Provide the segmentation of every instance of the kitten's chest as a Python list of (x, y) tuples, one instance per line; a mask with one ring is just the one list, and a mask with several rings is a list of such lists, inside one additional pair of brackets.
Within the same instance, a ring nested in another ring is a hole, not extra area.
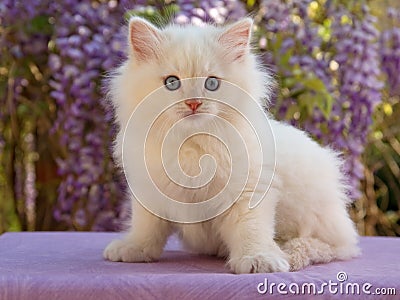
[(227, 183), (231, 171), (229, 154), (214, 143), (215, 141), (211, 139), (202, 137), (197, 137), (186, 140), (179, 149), (174, 148), (168, 149), (156, 149), (160, 146), (155, 144), (150, 153), (153, 159), (149, 159), (147, 164), (149, 172), (158, 188), (161, 191), (169, 197), (177, 201), (189, 203), (201, 202), (211, 199), (221, 191)]
[(179, 236), (183, 243), (188, 249), (197, 253), (205, 254), (210, 255), (217, 255), (221, 257), (227, 256), (227, 250), (220, 237), (216, 230), (213, 230), (212, 224), (211, 220), (206, 222), (204, 222), (193, 224), (177, 224), (176, 227)]
[(217, 143), (214, 138), (204, 137), (194, 137), (182, 143), (180, 149), (163, 149), (159, 152), (161, 157), (161, 161), (153, 161), (159, 172), (165, 173), (173, 181), (179, 181), (192, 188), (199, 187), (206, 183), (211, 183), (214, 181), (223, 179), (229, 177), (230, 170), (231, 158), (227, 149)]

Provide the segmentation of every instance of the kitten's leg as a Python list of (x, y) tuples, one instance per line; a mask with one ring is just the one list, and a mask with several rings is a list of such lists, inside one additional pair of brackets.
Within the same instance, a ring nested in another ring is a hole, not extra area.
[(358, 240), (358, 235), (350, 218), (347, 213), (345, 206), (337, 202), (330, 206), (327, 212), (316, 218), (318, 222), (313, 229), (312, 237), (308, 236), (299, 237), (288, 240), (281, 248), (288, 254), (291, 270), (294, 271), (301, 269), (309, 265), (317, 263), (326, 263), (336, 259), (343, 260), (357, 256), (361, 252), (357, 246)]
[[(290, 240), (283, 244), (282, 249), (288, 256), (291, 271), (297, 271), (311, 264), (324, 263), (330, 262), (336, 259), (343, 260), (349, 259), (358, 255), (359, 255), (360, 251), (356, 243), (354, 243), (348, 240), (337, 246), (334, 244), (326, 242), (316, 238), (306, 237), (298, 237)], [(346, 234), (351, 233), (354, 228), (349, 228)], [(341, 237), (345, 239), (345, 235)]]
[(221, 216), (220, 233), (222, 240), (227, 246), (229, 253), (229, 259), (228, 264), (234, 273), (240, 273), (289, 272), (289, 263), (287, 262), (285, 253), (281, 250), (274, 240), (274, 220), (276, 201), (276, 192), (271, 189), (268, 193), (268, 199), (263, 200), (255, 209), (248, 209), (248, 199), (242, 199), (231, 208), (229, 212)]
[(358, 256), (361, 252), (358, 246), (359, 237), (354, 225), (348, 214), (345, 206), (343, 205), (331, 209), (331, 213), (320, 217), (320, 224), (321, 224), (315, 234), (318, 238), (331, 246), (334, 255), (334, 259), (345, 260)]
[(136, 201), (132, 213), (132, 225), (129, 231), (122, 240), (113, 240), (106, 248), (103, 254), (104, 258), (112, 261), (135, 262), (147, 262), (157, 260), (161, 255), (167, 239), (171, 232), (170, 225), (168, 222), (152, 214), (145, 209)]
[(304, 237), (300, 238), (295, 238), (288, 241), (283, 244), (282, 250), (287, 254), (290, 266), (290, 271), (297, 271), (309, 265), (319, 263), (327, 263), (331, 261), (335, 258), (332, 250), (331, 246), (317, 239), (309, 237)]

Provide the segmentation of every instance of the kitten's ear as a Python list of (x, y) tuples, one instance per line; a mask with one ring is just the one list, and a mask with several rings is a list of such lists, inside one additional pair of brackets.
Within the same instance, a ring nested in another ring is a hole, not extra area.
[(129, 24), (129, 44), (134, 56), (139, 62), (143, 62), (147, 61), (151, 59), (156, 59), (160, 52), (160, 47), (162, 39), (162, 32), (156, 27), (149, 22), (139, 17), (131, 17)]
[(220, 36), (218, 40), (222, 45), (225, 49), (226, 53), (226, 58), (230, 60), (231, 62), (236, 61), (240, 61), (250, 50), (250, 45), (251, 32), (253, 21), (251, 18), (246, 18), (233, 24), (226, 29)]

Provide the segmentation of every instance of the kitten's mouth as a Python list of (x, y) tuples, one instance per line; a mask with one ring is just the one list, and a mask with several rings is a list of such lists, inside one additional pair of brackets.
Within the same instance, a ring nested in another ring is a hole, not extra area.
[(200, 112), (196, 110), (194, 111), (187, 111), (184, 113), (184, 117), (190, 116), (193, 115), (198, 115), (202, 113), (203, 112)]

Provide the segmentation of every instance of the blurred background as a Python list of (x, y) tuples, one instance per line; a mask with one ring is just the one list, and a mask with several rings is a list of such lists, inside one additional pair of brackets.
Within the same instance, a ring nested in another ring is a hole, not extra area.
[(125, 181), (111, 157), (111, 145), (117, 129), (113, 123), (114, 111), (104, 100), (103, 82), (108, 71), (121, 63), (125, 56), (127, 18), (131, 15), (142, 16), (155, 23), (163, 25), (173, 21), (182, 24), (191, 22), (199, 26), (207, 22), (221, 24), (250, 14), (255, 19), (254, 32), (254, 50), (275, 74), (279, 85), (269, 109), (277, 119), (286, 121), (307, 131), (323, 145), (328, 145), (344, 153), (346, 160), (344, 172), (348, 173), (352, 203), (351, 214), (361, 235), (400, 236), (400, 2), (396, 0), (213, 0), (207, 1), (51, 0), (0, 0), (0, 231), (71, 230), (118, 231), (120, 221), (128, 218), (124, 200)]

